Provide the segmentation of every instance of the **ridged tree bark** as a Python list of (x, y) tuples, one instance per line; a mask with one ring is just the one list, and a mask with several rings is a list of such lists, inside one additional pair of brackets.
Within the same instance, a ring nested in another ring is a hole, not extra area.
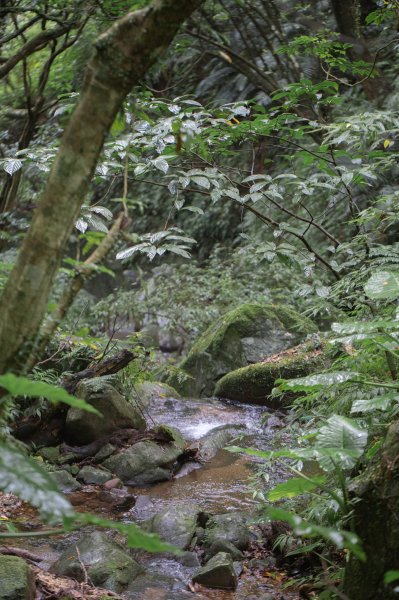
[(130, 13), (115, 22), (111, 28), (99, 37), (94, 46), (94, 53), (87, 66), (84, 86), (80, 99), (65, 131), (45, 189), (33, 217), (32, 223), (22, 245), (14, 268), (10, 275), (0, 300), (0, 373), (9, 370), (23, 373), (25, 360), (32, 348), (45, 312), (51, 287), (68, 239), (86, 194), (106, 136), (128, 93), (170, 43), (182, 23), (204, 0), (155, 0), (151, 5), (144, 9)]

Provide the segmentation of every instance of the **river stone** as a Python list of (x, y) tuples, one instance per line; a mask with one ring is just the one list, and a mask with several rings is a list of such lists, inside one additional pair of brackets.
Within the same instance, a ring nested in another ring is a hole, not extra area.
[(109, 383), (102, 378), (98, 377), (80, 382), (77, 388), (77, 396), (93, 406), (100, 412), (102, 416), (98, 416), (76, 408), (69, 408), (66, 419), (65, 436), (68, 443), (79, 445), (88, 444), (121, 428), (130, 428), (144, 431), (146, 424), (139, 408), (130, 403)]
[(147, 406), (155, 399), (160, 398), (180, 398), (180, 395), (177, 390), (165, 383), (159, 382), (145, 381), (135, 386), (135, 390), (133, 397), (139, 401), (142, 405)]
[(238, 583), (238, 579), (236, 574), (231, 556), (224, 552), (219, 552), (206, 563), (206, 565), (199, 569), (192, 579), (193, 582), (210, 588), (225, 589), (236, 589)]
[(266, 357), (286, 349), (302, 341), (306, 335), (317, 331), (314, 324), (307, 318), (302, 316), (294, 310), (286, 306), (276, 305), (245, 304), (221, 316), (213, 323), (197, 341), (187, 356), (178, 367), (189, 376), (182, 383), (177, 375), (170, 376), (167, 382), (174, 387), (184, 396), (200, 397), (212, 395), (217, 381), (229, 372), (261, 360)]
[(115, 474), (127, 485), (143, 485), (168, 480), (173, 476), (175, 463), (184, 450), (184, 441), (179, 432), (175, 428), (168, 427), (168, 431), (172, 433), (175, 441), (167, 444), (158, 444), (151, 440), (141, 441), (133, 445), (123, 452), (114, 455), (109, 458), (103, 463), (105, 467)]
[(187, 504), (188, 505), (173, 505), (165, 509), (161, 512), (155, 515), (145, 524), (145, 528), (154, 533), (156, 533), (164, 540), (184, 551), (188, 548), (197, 528), (197, 523), (200, 510), (199, 506)]
[(0, 600), (33, 600), (36, 596), (36, 591), (34, 573), (26, 562), (21, 558), (16, 556), (0, 555)]
[(213, 394), (218, 397), (247, 403), (263, 405), (273, 409), (280, 409), (288, 406), (296, 395), (292, 393), (276, 396), (270, 396), (276, 380), (280, 378), (289, 379), (301, 377), (326, 368), (326, 355), (320, 346), (311, 341), (290, 349), (265, 361), (240, 368), (229, 373), (220, 379), (217, 383)]
[(59, 490), (65, 493), (72, 492), (81, 489), (81, 484), (66, 470), (58, 470), (60, 471), (55, 471), (51, 473), (51, 477), (55, 482)]
[(57, 575), (71, 577), (79, 581), (84, 581), (85, 573), (82, 564), (84, 565), (88, 575), (94, 586), (98, 586), (119, 593), (126, 589), (130, 582), (144, 572), (143, 568), (124, 551), (120, 546), (110, 539), (103, 532), (95, 531), (84, 535), (81, 540), (67, 548), (56, 562), (51, 567), (49, 571)]
[(213, 429), (204, 436), (199, 442), (199, 455), (201, 460), (208, 461), (216, 455), (218, 451), (226, 446), (231, 440), (248, 432), (245, 426), (239, 425), (223, 425)]
[(220, 552), (223, 552), (229, 554), (233, 560), (242, 560), (244, 557), (243, 553), (233, 544), (230, 541), (222, 539), (216, 539), (206, 551), (206, 557), (210, 558), (214, 556)]
[(60, 451), (59, 446), (51, 447), (44, 447), (37, 451), (37, 455), (42, 457), (45, 460), (51, 463), (57, 463), (59, 458), (60, 458)]
[(140, 600), (161, 598), (167, 600), (186, 600), (191, 597), (187, 595), (185, 582), (179, 579), (157, 572), (148, 572), (138, 577), (129, 585), (128, 590), (124, 593), (124, 597), (128, 600)]
[(230, 543), (240, 550), (244, 550), (248, 547), (251, 537), (246, 518), (242, 513), (236, 512), (221, 514), (212, 516), (207, 523), (206, 528), (206, 534), (204, 544), (207, 551), (214, 544), (221, 541), (225, 541)]
[(92, 484), (101, 485), (113, 478), (113, 475), (109, 471), (91, 466), (86, 464), (78, 473), (77, 478), (82, 481), (86, 484)]

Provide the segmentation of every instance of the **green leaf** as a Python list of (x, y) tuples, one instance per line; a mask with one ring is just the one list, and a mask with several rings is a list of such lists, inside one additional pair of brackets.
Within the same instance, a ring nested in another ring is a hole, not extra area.
[(351, 409), (351, 414), (358, 413), (365, 413), (372, 412), (376, 410), (380, 410), (385, 411), (390, 408), (393, 402), (399, 400), (398, 394), (394, 393), (387, 394), (366, 398), (362, 398), (354, 400)]
[(359, 373), (348, 371), (334, 371), (336, 372), (316, 374), (304, 377), (287, 380), (282, 380), (280, 379), (276, 381), (277, 385), (282, 389), (287, 389), (297, 391), (306, 391), (344, 383), (348, 381), (355, 381), (359, 379), (360, 375)]
[(363, 562), (366, 560), (366, 556), (361, 546), (361, 541), (357, 535), (353, 533), (332, 527), (326, 527), (304, 520), (298, 515), (280, 508), (267, 507), (266, 512), (269, 518), (273, 520), (284, 521), (290, 525), (295, 535), (308, 538), (320, 537), (333, 544), (339, 549), (346, 548), (352, 552)]
[(69, 394), (63, 389), (40, 381), (36, 381), (23, 377), (17, 376), (11, 373), (0, 376), (0, 386), (8, 391), (8, 393), (15, 396), (42, 397), (53, 403), (62, 402), (72, 407), (78, 408), (98, 415), (101, 415), (93, 406), (78, 398)]
[[(368, 436), (367, 431), (359, 427), (358, 423), (354, 420), (338, 415), (332, 415), (327, 421), (325, 425), (320, 429), (316, 437), (316, 446), (325, 449), (337, 451), (336, 458), (340, 458), (341, 468), (351, 468), (362, 454), (366, 446)], [(335, 459), (333, 455), (329, 458)], [(322, 467), (322, 461), (319, 461)]]
[(397, 570), (388, 570), (384, 575), (384, 582), (385, 584), (389, 584), (399, 579), (399, 571)]
[(64, 517), (72, 514), (73, 510), (70, 504), (63, 495), (57, 491), (56, 485), (47, 472), (39, 466), (36, 462), (25, 455), (17, 449), (0, 442), (0, 488), (3, 492), (14, 494), (38, 509), (43, 517), (47, 520), (57, 521)]
[(309, 492), (317, 488), (326, 481), (324, 476), (313, 477), (312, 480), (301, 477), (292, 478), (284, 482), (279, 484), (269, 491), (268, 496), (268, 500), (272, 502), (285, 498), (292, 498)]
[(368, 297), (372, 299), (381, 300), (386, 299), (393, 300), (399, 297), (399, 272), (380, 271), (373, 274), (364, 287), (365, 292)]

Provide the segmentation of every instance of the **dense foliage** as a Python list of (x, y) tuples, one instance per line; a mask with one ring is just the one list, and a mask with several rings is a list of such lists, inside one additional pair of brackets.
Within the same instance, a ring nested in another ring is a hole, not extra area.
[[(264, 452), (246, 449), (265, 459), (264, 471), (277, 463), (292, 477), (272, 490), (263, 490), (264, 474), (259, 476), (256, 493), (266, 518), (287, 522), (292, 529), (278, 541), (285, 556), (316, 556), (325, 571), (319, 577), (325, 588), (319, 598), (352, 597), (351, 573), (372, 551), (357, 510), (359, 478), (366, 478), (389, 451), (389, 429), (398, 419), (398, 318), (399, 276), (397, 163), (399, 146), (397, 1), (339, 1), (209, 0), (187, 21), (169, 49), (127, 97), (108, 134), (53, 287), (46, 318), (26, 356), (25, 368), (30, 380), (2, 374), (0, 424), (7, 436), (13, 419), (29, 410), (21, 395), (69, 403), (80, 402), (48, 384), (59, 383), (57, 362), (51, 358), (84, 346), (101, 356), (113, 344), (136, 348), (139, 357), (129, 371), (132, 378), (159, 376), (159, 353), (148, 354), (151, 324), (163, 329), (179, 340), (175, 348), (185, 353), (197, 337), (219, 315), (246, 302), (284, 302), (316, 320), (329, 348), (330, 368), (300, 379), (276, 381), (275, 395), (294, 394), (289, 428), (297, 441), (293, 449)], [(94, 41), (119, 16), (149, 3), (109, 2), (32, 2), (19, 0), (0, 10), (1, 62), (0, 120), (4, 129), (0, 142), (1, 194), (0, 287), (6, 283), (59, 146), (60, 136), (82, 92), (82, 70)], [(15, 448), (2, 443), (1, 473), (14, 469), (18, 477), (5, 480), (3, 488), (31, 501), (46, 515), (71, 520), (70, 508), (46, 479), (46, 473)], [(151, 550), (164, 548), (150, 536), (120, 527), (133, 543)], [(390, 594), (399, 572), (391, 569), (382, 574)], [(337, 588), (346, 565), (345, 593)], [(376, 501), (388, 514), (394, 509)], [(173, 360), (165, 369), (176, 369)]]

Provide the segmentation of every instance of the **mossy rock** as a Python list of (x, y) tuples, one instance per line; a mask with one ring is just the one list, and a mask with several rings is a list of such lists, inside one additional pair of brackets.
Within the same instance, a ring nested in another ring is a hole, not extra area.
[(216, 382), (229, 372), (259, 361), (266, 357), (286, 349), (302, 341), (307, 335), (316, 331), (316, 326), (307, 318), (302, 316), (291, 308), (279, 305), (244, 304), (222, 316), (213, 323), (198, 340), (188, 355), (179, 366), (182, 371), (187, 374), (187, 379), (181, 383), (174, 374), (166, 381), (184, 396), (200, 397), (212, 395)]
[(258, 404), (277, 409), (287, 405), (292, 401), (293, 395), (289, 394), (281, 397), (270, 397), (271, 392), (275, 385), (275, 381), (280, 378), (290, 379), (305, 376), (326, 367), (326, 356), (324, 350), (320, 347), (316, 348), (310, 343), (305, 343), (273, 357), (265, 361), (232, 371), (223, 377), (216, 385), (214, 392), (215, 396), (252, 404)]
[(4, 555), (0, 557), (0, 600), (33, 600), (36, 596), (35, 579), (34, 574), (30, 567), (21, 557)]

